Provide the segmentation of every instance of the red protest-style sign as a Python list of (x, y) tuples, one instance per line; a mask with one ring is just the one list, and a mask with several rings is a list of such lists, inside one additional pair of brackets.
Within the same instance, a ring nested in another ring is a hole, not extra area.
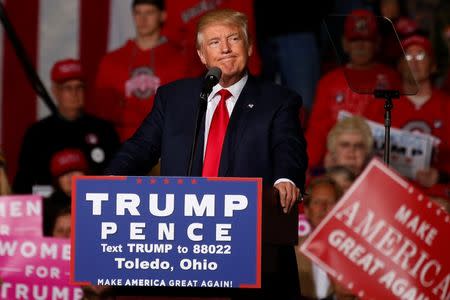
[(446, 300), (450, 299), (450, 217), (444, 210), (433, 203), (419, 190), (387, 167), (379, 159), (373, 159), (348, 191), (322, 222), (302, 245), (301, 251), (334, 278), (336, 282), (347, 288), (363, 299), (407, 299), (418, 300), (433, 299)]

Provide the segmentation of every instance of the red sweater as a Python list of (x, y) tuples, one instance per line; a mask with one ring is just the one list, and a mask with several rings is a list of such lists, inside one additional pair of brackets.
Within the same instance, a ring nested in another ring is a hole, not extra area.
[(187, 63), (179, 48), (162, 38), (161, 44), (154, 48), (144, 51), (138, 48), (134, 41), (130, 40), (122, 47), (105, 55), (100, 64), (95, 85), (95, 94), (93, 108), (96, 115), (113, 122), (122, 142), (130, 137), (141, 123), (145, 117), (152, 109), (155, 93), (158, 87), (169, 82), (187, 76)]

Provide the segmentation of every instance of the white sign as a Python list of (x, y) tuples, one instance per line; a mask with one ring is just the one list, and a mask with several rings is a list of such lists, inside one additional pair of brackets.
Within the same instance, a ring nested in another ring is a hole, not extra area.
[[(390, 166), (396, 170), (402, 175), (412, 179), (415, 179), (418, 170), (425, 170), (429, 168), (434, 147), (440, 144), (440, 139), (432, 135), (409, 131), (396, 128), (391, 128), (390, 131), (391, 145)], [(366, 120), (372, 131), (374, 142), (374, 151), (376, 156), (383, 157), (384, 151), (385, 126), (383, 124), (371, 121), (366, 119)], [(346, 111), (340, 111), (338, 115), (338, 121), (351, 116), (353, 115)]]

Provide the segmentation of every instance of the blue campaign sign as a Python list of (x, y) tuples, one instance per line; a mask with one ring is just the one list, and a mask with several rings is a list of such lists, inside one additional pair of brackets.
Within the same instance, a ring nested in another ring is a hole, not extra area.
[(139, 286), (249, 288), (259, 288), (261, 284), (261, 194), (262, 180), (255, 178), (205, 178), (183, 177), (118, 177), (114, 176), (98, 177), (81, 176), (74, 179), (72, 218), (72, 254), (71, 282), (78, 284), (88, 283), (98, 285)]

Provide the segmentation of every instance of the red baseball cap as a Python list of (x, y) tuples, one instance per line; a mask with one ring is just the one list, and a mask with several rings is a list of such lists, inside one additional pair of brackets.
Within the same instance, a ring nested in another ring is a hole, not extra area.
[(432, 57), (433, 57), (433, 51), (431, 43), (429, 39), (425, 37), (418, 35), (414, 35), (402, 40), (402, 46), (405, 51), (410, 47), (410, 46), (415, 45), (422, 47), (427, 54)]
[(58, 61), (54, 64), (51, 70), (51, 80), (57, 83), (62, 83), (68, 80), (74, 79), (83, 80), (84, 76), (80, 61), (75, 59), (69, 59), (71, 58)]
[(60, 151), (54, 154), (51, 160), (51, 164), (50, 168), (52, 176), (56, 178), (69, 172), (74, 171), (78, 171), (87, 172), (88, 168), (88, 164), (83, 153), (78, 149), (69, 148)]
[(375, 41), (378, 37), (378, 28), (376, 18), (374, 14), (370, 10), (359, 9), (357, 10), (353, 10), (346, 18), (344, 26), (344, 35), (347, 40), (370, 40)]

